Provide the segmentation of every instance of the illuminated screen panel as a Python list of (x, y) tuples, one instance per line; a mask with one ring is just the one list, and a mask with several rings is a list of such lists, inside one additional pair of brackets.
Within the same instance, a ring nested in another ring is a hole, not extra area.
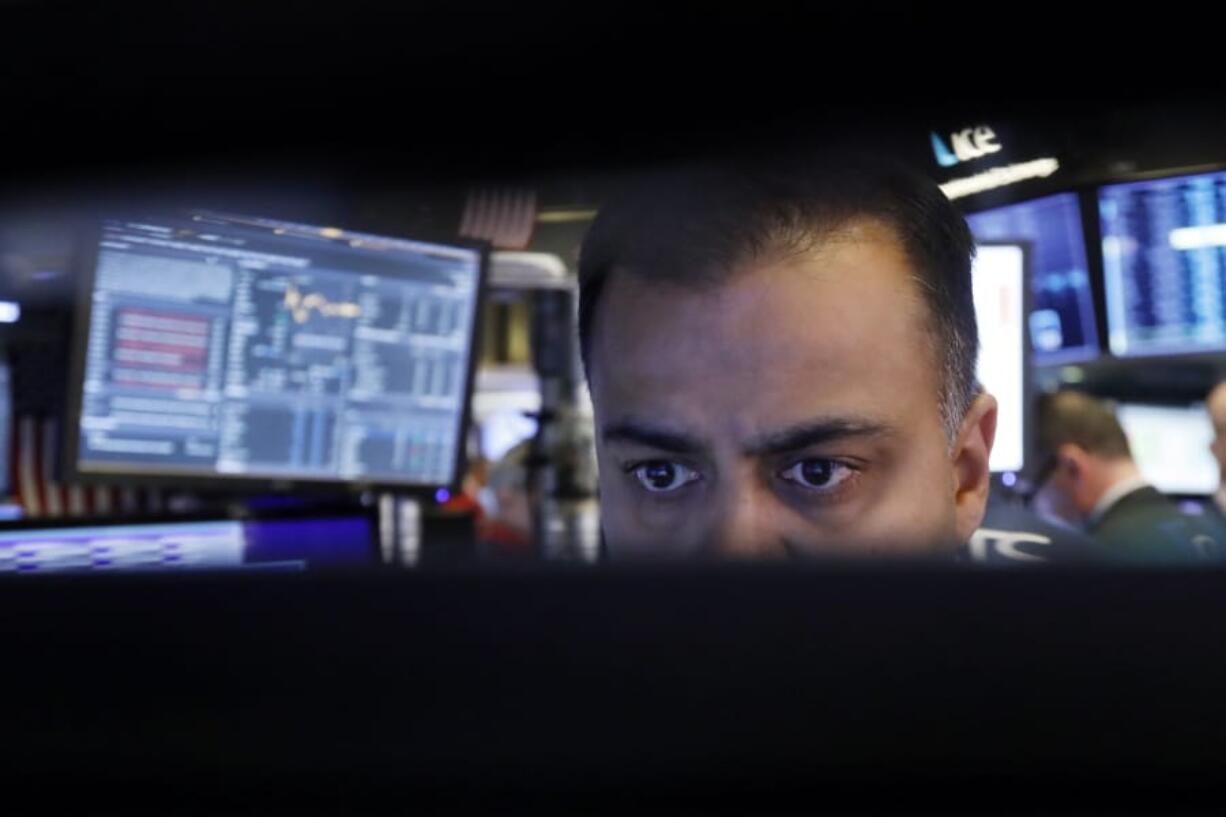
[(1226, 349), (1226, 172), (1166, 178), (1104, 187), (1099, 190), (1099, 201), (1110, 348), (1115, 355), (1130, 356), (1218, 351)]
[(999, 405), (996, 436), (990, 459), (992, 472), (1013, 472), (1022, 470), (1025, 463), (1025, 368), (1026, 362), (1024, 312), (1025, 256), (1021, 246), (992, 245), (980, 247), (973, 270), (973, 292), (980, 339), (978, 378), (984, 388), (997, 399)]
[(1088, 360), (1099, 356), (1099, 340), (1079, 203), (1076, 195), (1070, 193), (1045, 197), (968, 215), (967, 220), (977, 240), (983, 242), (1026, 241), (1031, 249), (1031, 309), (1028, 319), (1035, 362), (1039, 365)]
[(260, 219), (198, 213), (191, 216), (105, 221), (97, 249), (85, 346), (77, 466), (81, 472), (445, 485), (455, 480), (482, 260), (476, 249), (375, 236)]
[(1176, 407), (1139, 404), (1122, 404), (1117, 409), (1117, 416), (1128, 438), (1133, 457), (1145, 478), (1163, 493), (1185, 495), (1209, 495), (1217, 490), (1219, 479), (1219, 467), (1209, 448), (1215, 434), (1210, 419), (1203, 406)]

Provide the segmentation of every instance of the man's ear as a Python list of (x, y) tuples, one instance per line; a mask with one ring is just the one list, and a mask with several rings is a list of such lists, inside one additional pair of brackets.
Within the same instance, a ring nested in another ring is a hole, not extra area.
[(997, 426), (997, 403), (995, 397), (982, 392), (972, 404), (963, 421), (952, 449), (952, 462), (954, 467), (955, 525), (958, 541), (966, 541), (980, 525), (984, 516), (990, 488), (990, 468), (989, 461)]
[(1057, 472), (1071, 479), (1075, 480), (1079, 478), (1085, 473), (1088, 454), (1084, 448), (1073, 443), (1066, 443), (1059, 446), (1056, 451), (1057, 465)]

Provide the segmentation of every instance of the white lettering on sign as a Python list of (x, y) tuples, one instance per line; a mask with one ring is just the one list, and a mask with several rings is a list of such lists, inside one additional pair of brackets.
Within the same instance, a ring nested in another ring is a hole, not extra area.
[(999, 556), (1009, 560), (1028, 562), (1044, 562), (1044, 558), (1022, 550), (1018, 545), (1029, 544), (1052, 546), (1052, 541), (1049, 537), (1039, 534), (1020, 531), (1009, 531), (986, 528), (979, 528), (972, 536), (967, 545), (972, 561), (979, 563), (987, 563), (993, 550)]
[(1002, 149), (993, 130), (986, 126), (978, 126), (951, 133), (949, 142), (952, 152), (935, 133), (930, 134), (934, 153), (939, 164), (944, 167), (950, 167), (961, 162), (971, 161), (998, 152)]
[(973, 129), (968, 128), (952, 135), (951, 140), (954, 152), (960, 161), (967, 162), (1000, 151), (1001, 147), (995, 140), (995, 133), (989, 127), (978, 127)]

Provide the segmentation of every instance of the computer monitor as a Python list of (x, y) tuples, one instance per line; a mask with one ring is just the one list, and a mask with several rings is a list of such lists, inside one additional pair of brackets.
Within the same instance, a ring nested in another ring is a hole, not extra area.
[(1026, 241), (1030, 247), (1032, 308), (1028, 317), (1034, 360), (1038, 365), (1090, 360), (1099, 355), (1099, 342), (1080, 207), (1076, 193), (1063, 193), (969, 214), (966, 221), (979, 242)]
[(1102, 187), (1098, 192), (1110, 350), (1118, 356), (1133, 356), (1226, 350), (1226, 171), (1161, 178)]
[(1117, 416), (1128, 438), (1132, 455), (1144, 478), (1164, 493), (1176, 495), (1209, 495), (1217, 491), (1219, 479), (1218, 465), (1210, 450), (1214, 433), (1211, 421), (1203, 405), (1173, 406), (1128, 403), (1117, 406)]
[(15, 529), (0, 530), (0, 574), (88, 573), (244, 570), (273, 570), (290, 571), (369, 568), (377, 563), (373, 520), (365, 515), (285, 519), (253, 520), (164, 521), (100, 525), (27, 524)]
[(1016, 472), (1024, 469), (1027, 444), (1027, 423), (1028, 357), (1026, 345), (1026, 250), (1019, 244), (985, 244), (980, 247), (973, 268), (973, 292), (980, 342), (978, 377), (985, 389), (996, 397), (999, 405), (996, 435), (989, 466), (993, 472)]
[(80, 424), (70, 436), (70, 463), (78, 475), (372, 484), (428, 489), (458, 482), (471, 385), (472, 346), (486, 253), (474, 246), (385, 237), (259, 218), (195, 212), (103, 220), (86, 263), (75, 376)]

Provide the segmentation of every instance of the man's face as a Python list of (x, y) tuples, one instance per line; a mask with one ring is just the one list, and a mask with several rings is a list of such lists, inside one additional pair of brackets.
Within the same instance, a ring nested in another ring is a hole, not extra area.
[(713, 554), (756, 556), (810, 555), (821, 556), (925, 555), (953, 548), (979, 525), (987, 495), (987, 458), (995, 423), (994, 400), (981, 396), (952, 450), (943, 429), (938, 406), (938, 377), (925, 303), (904, 252), (891, 230), (873, 221), (856, 222), (811, 255), (738, 270), (715, 288), (663, 285), (616, 272), (607, 283), (592, 331), (590, 361), (604, 532), (612, 558)]
[[(1086, 501), (1081, 497), (1085, 493), (1078, 481), (1062, 461), (1058, 461), (1038, 486), (1031, 505), (1036, 512), (1054, 522), (1059, 522), (1074, 528), (1084, 528), (1088, 511), (1082, 509)], [(1090, 502), (1088, 507), (1092, 508), (1094, 503)]]

